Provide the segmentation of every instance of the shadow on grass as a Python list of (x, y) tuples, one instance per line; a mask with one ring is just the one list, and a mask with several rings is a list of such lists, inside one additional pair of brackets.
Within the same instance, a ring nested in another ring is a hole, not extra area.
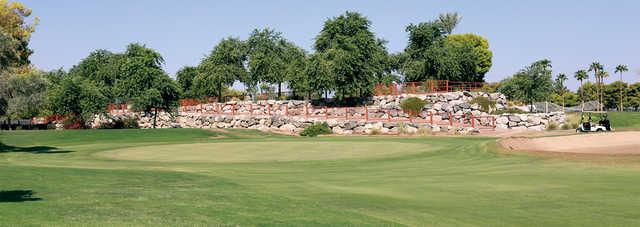
[(43, 199), (35, 197), (34, 196), (35, 193), (31, 190), (12, 190), (8, 191), (0, 191), (0, 203), (7, 202), (19, 202), (34, 201), (38, 201)]
[(47, 146), (43, 146), (21, 147), (17, 147), (4, 144), (0, 141), (0, 153), (9, 152), (21, 152), (39, 154), (48, 154), (65, 153), (69, 153), (74, 151), (60, 150), (55, 147)]

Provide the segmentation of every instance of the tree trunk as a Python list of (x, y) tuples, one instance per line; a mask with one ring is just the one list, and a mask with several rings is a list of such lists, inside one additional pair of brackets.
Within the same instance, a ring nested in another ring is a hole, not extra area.
[(623, 104), (623, 88), (624, 90), (623, 86), (622, 75), (622, 71), (620, 74), (620, 81), (621, 83), (620, 88), (621, 86), (620, 95), (620, 112), (623, 112), (624, 111)]
[(8, 126), (9, 126), (8, 130), (11, 131), (12, 131), (12, 127), (10, 126), (12, 126), (11, 121), (11, 119), (9, 115), (7, 113)]
[(278, 82), (278, 95), (277, 99), (279, 100), (281, 96), (281, 82)]
[(563, 92), (562, 99), (562, 111), (564, 114), (565, 110), (565, 97)]
[(583, 82), (584, 81), (580, 80), (580, 87), (582, 88), (581, 91), (581, 95), (580, 93), (582, 106), (581, 108), (581, 111), (584, 111), (584, 93)]
[(154, 130), (156, 128), (157, 116), (158, 112), (157, 108), (154, 108), (154, 115), (153, 122), (153, 126)]
[(218, 101), (220, 102), (224, 102), (222, 95), (222, 84), (218, 84)]

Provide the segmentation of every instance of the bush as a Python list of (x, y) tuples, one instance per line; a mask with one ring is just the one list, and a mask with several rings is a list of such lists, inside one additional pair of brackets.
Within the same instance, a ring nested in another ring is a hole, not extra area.
[(474, 98), (468, 103), (474, 104), (478, 104), (480, 107), (481, 111), (488, 113), (492, 112), (490, 111), (496, 108), (496, 101), (490, 100), (489, 98), (482, 96), (478, 96)]
[(549, 123), (548, 128), (547, 126), (547, 130), (556, 130), (558, 129), (558, 125), (555, 123)]
[(413, 117), (417, 116), (422, 110), (425, 105), (426, 105), (426, 101), (420, 99), (415, 97), (411, 97), (406, 99), (401, 102), (400, 106), (403, 111)]
[(570, 124), (572, 129), (575, 129), (579, 127), (579, 124), (577, 123), (572, 123)]
[(381, 135), (382, 133), (382, 131), (381, 130), (376, 128), (377, 129), (371, 129), (370, 133), (368, 134), (371, 135)]
[(406, 134), (407, 132), (406, 127), (404, 122), (399, 122), (397, 127), (398, 131), (398, 134)]
[(430, 127), (422, 127), (418, 128), (417, 134), (425, 136), (426, 135), (433, 135), (434, 133)]
[(300, 134), (302, 136), (314, 137), (318, 135), (327, 134), (331, 134), (332, 132), (327, 123), (316, 123), (305, 128)]
[(136, 118), (132, 117), (127, 117), (129, 118), (123, 118), (113, 119), (111, 122), (102, 124), (99, 127), (99, 129), (135, 129), (139, 128), (139, 126)]
[(561, 128), (561, 129), (566, 130), (571, 129), (571, 126), (567, 123), (566, 123), (562, 125)]

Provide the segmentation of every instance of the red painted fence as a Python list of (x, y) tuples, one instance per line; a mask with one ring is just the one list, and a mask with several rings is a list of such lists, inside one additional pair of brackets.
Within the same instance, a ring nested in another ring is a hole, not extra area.
[(429, 81), (419, 82), (393, 83), (389, 84), (376, 84), (374, 88), (374, 92), (376, 96), (387, 95), (414, 94), (427, 94), (444, 92), (467, 91), (473, 91), (478, 90), (483, 87), (484, 83), (482, 82), (466, 82), (442, 80), (427, 80)]

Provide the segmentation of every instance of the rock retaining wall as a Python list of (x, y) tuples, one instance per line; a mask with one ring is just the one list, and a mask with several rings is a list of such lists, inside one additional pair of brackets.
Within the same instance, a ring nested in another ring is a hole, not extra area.
[[(437, 132), (441, 131), (456, 132), (475, 132), (480, 128), (491, 129), (517, 129), (544, 130), (551, 124), (561, 125), (565, 123), (564, 113), (533, 114), (514, 114), (490, 115), (481, 111), (478, 105), (469, 103), (474, 97), (481, 96), (486, 97), (496, 102), (496, 109), (504, 109), (506, 105), (506, 98), (500, 93), (452, 92), (448, 93), (417, 95), (383, 96), (373, 97), (372, 104), (365, 107), (335, 108), (315, 107), (304, 101), (274, 101), (213, 103), (182, 107), (176, 116), (172, 116), (167, 113), (161, 112), (157, 119), (157, 128), (247, 128), (265, 130), (278, 130), (296, 133), (301, 131), (305, 127), (317, 122), (327, 122), (335, 134), (399, 133), (398, 132), (414, 133), (421, 129)], [(140, 113), (136, 113), (125, 110), (111, 112), (110, 117), (97, 117), (92, 126), (97, 127), (102, 123), (118, 118), (131, 117), (136, 117), (141, 128), (151, 128), (153, 124), (153, 117)], [(428, 101), (420, 115), (414, 118), (409, 118), (399, 107), (402, 100), (410, 97), (417, 97)]]
[(566, 115), (561, 112), (551, 112), (553, 113), (517, 114), (505, 114), (496, 116), (496, 129), (518, 129), (522, 130), (524, 129), (535, 130), (539, 131), (544, 130), (549, 127), (550, 124), (554, 124), (559, 127), (561, 127), (568, 122), (566, 122)]

